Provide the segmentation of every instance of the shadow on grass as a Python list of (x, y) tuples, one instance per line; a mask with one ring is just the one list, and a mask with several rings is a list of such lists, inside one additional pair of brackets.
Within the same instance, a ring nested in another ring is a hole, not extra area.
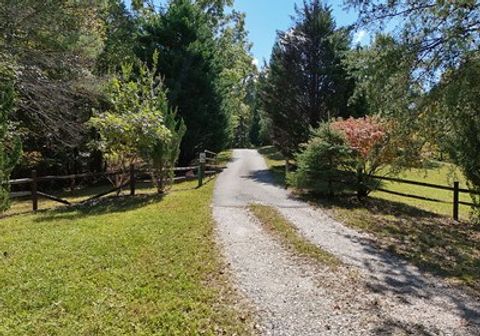
[[(311, 195), (305, 199), (330, 210), (336, 218), (348, 225), (374, 234), (382, 247), (408, 260), (423, 270), (438, 275), (455, 280), (468, 285), (480, 293), (480, 226), (467, 222), (456, 222), (446, 217), (401, 203), (374, 198), (359, 201), (356, 197), (318, 198)], [(369, 246), (372, 242), (365, 242), (364, 246)]]
[(80, 219), (85, 217), (116, 213), (126, 212), (141, 208), (153, 203), (161, 201), (163, 199), (164, 195), (153, 194), (153, 195), (121, 196), (111, 196), (102, 198), (98, 200), (82, 204), (78, 204), (68, 207), (64, 207), (42, 213), (32, 221), (39, 223), (56, 221), (59, 220), (73, 220)]
[(356, 210), (365, 210), (373, 215), (378, 214), (393, 216), (401, 218), (425, 218), (446, 219), (444, 216), (425, 210), (404, 203), (398, 202), (390, 201), (374, 197), (370, 197), (360, 200), (358, 198), (355, 194), (332, 197), (329, 197), (324, 195), (311, 193), (309, 194), (301, 195), (302, 198), (310, 202), (318, 204), (325, 208), (333, 209)]

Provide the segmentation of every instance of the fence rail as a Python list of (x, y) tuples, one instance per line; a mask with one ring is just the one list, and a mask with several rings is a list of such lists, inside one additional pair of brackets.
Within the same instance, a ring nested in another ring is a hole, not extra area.
[(448, 191), (452, 191), (452, 202), (447, 201), (434, 198), (416, 195), (409, 194), (393, 191), (386, 189), (382, 188), (378, 188), (379, 191), (399, 196), (411, 198), (433, 202), (442, 203), (453, 204), (453, 209), (452, 211), (454, 220), (459, 220), (459, 205), (462, 205), (474, 207), (477, 206), (476, 204), (469, 202), (460, 201), (460, 194), (480, 195), (480, 192), (470, 190), (459, 187), (459, 182), (457, 181), (454, 182), (453, 187), (422, 182), (404, 179), (390, 177), (372, 176), (373, 179), (392, 182), (412, 185)]
[[(12, 179), (4, 183), (4, 185), (11, 185), (15, 186), (30, 185), (30, 191), (15, 191), (10, 193), (11, 198), (31, 197), (32, 203), (32, 210), (37, 212), (39, 199), (41, 197), (66, 205), (71, 205), (72, 203), (65, 199), (39, 191), (38, 186), (39, 182), (73, 180), (85, 178), (108, 177), (129, 174), (128, 181), (119, 187), (115, 187), (109, 190), (93, 196), (79, 203), (86, 203), (123, 189), (129, 187), (130, 191), (130, 195), (135, 196), (137, 182), (152, 182), (152, 179), (145, 179), (141, 180), (137, 179), (137, 175), (142, 174), (150, 174), (152, 170), (144, 169), (137, 169), (133, 164), (128, 172), (124, 171), (74, 174), (58, 176), (43, 176), (39, 177), (36, 170), (32, 170), (31, 177), (29, 178)], [(211, 151), (206, 150), (200, 154), (199, 165), (184, 167), (174, 167), (170, 171), (180, 173), (186, 172), (185, 176), (174, 177), (172, 182), (177, 183), (198, 179), (198, 187), (202, 186), (205, 177), (212, 176), (222, 171), (224, 167), (219, 166), (217, 160), (217, 154)], [(192, 172), (189, 176), (187, 172)]]

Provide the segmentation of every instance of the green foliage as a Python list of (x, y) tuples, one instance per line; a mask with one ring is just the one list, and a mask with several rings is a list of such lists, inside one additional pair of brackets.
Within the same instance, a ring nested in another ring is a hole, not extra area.
[(230, 139), (230, 118), (222, 107), (223, 97), (220, 91), (219, 82), (222, 70), (218, 54), (217, 44), (209, 16), (199, 5), (188, 0), (174, 0), (169, 3), (167, 10), (163, 13), (155, 13), (143, 19), (141, 30), (136, 50), (138, 56), (146, 62), (150, 62), (155, 51), (161, 50), (160, 59), (154, 70), (162, 75), (165, 80), (165, 85), (168, 89), (168, 98), (171, 105), (176, 107), (179, 115), (185, 122), (187, 130), (181, 146), (181, 162), (186, 163), (195, 158), (196, 154), (203, 149), (207, 148), (213, 151), (219, 151), (227, 145)]
[(253, 110), (253, 113), (251, 126), (249, 132), (249, 139), (251, 144), (255, 146), (260, 146), (264, 144), (264, 143), (261, 137), (261, 127), (262, 129), (261, 122), (261, 118), (259, 109), (256, 106)]
[(383, 174), (388, 174), (395, 170), (393, 164), (399, 154), (400, 149), (404, 144), (392, 135), (392, 124), (378, 117), (340, 119), (324, 124), (315, 131), (312, 138), (305, 148), (303, 152), (297, 155), (298, 171), (292, 175), (291, 180), (296, 187), (317, 190), (327, 189), (329, 194), (351, 190), (356, 190), (358, 197), (365, 197), (380, 185), (372, 176)]
[(359, 23), (369, 29), (376, 28), (382, 32), (387, 24), (395, 24), (400, 42), (406, 47), (402, 57), (408, 59), (414, 58), (416, 60), (412, 64), (412, 81), (425, 83), (438, 80), (438, 75), (447, 69), (460, 63), (467, 56), (478, 51), (478, 42), (480, 38), (480, 2), (475, 0), (456, 1), (408, 0), (348, 0), (344, 1), (359, 12)]
[(170, 136), (168, 140), (157, 139), (153, 144), (153, 145), (146, 148), (146, 152), (142, 152), (143, 158), (149, 162), (149, 165), (152, 169), (152, 177), (155, 185), (159, 193), (163, 193), (168, 186), (172, 185), (174, 174), (173, 168), (174, 168), (180, 154), (180, 147), (182, 139), (186, 132), (186, 127), (182, 119), (178, 120), (174, 111), (166, 106), (165, 107), (166, 112), (164, 116), (164, 121), (165, 127), (170, 131)]
[(9, 186), (7, 182), (14, 167), (20, 155), (21, 150), (21, 146), (19, 138), (15, 136), (9, 126), (9, 116), (14, 111), (15, 105), (14, 71), (7, 65), (0, 62), (0, 212), (2, 212), (8, 208), (9, 204)]
[(288, 175), (287, 180), (289, 184), (301, 189), (307, 189), (322, 193), (326, 193), (330, 195), (348, 190), (355, 190), (355, 182), (348, 173), (354, 171), (356, 167), (355, 152), (347, 143), (345, 137), (340, 133), (332, 129), (329, 123), (323, 123), (319, 128), (315, 130), (312, 137), (304, 147), (303, 151), (296, 155), (297, 171)]
[(137, 28), (137, 20), (127, 9), (125, 3), (121, 0), (107, 0), (105, 9), (100, 12), (100, 18), (103, 23), (105, 31), (104, 46), (101, 52), (96, 59), (96, 71), (99, 73), (106, 73), (110, 70), (118, 70), (122, 64), (135, 61), (134, 44), (135, 46), (135, 36)]
[(297, 151), (299, 144), (306, 142), (309, 137), (309, 127), (318, 127), (318, 123), (339, 116), (348, 116), (355, 113), (355, 109), (349, 107), (349, 99), (353, 92), (354, 82), (349, 77), (343, 64), (345, 54), (349, 46), (348, 31), (336, 28), (330, 7), (321, 4), (319, 0), (313, 0), (305, 4), (301, 9), (297, 9), (297, 17), (293, 28), (279, 34), (273, 52), (269, 67), (266, 72), (266, 82), (262, 91), (263, 107), (271, 122), (274, 144), (281, 149), (286, 156), (290, 157)]
[[(453, 70), (445, 75), (442, 82), (432, 93), (431, 99), (433, 100), (434, 108), (429, 113), (435, 112), (438, 117), (437, 122), (441, 123), (442, 132), (440, 133), (439, 140), (440, 146), (448, 152), (453, 162), (460, 167), (471, 189), (476, 192), (480, 192), (480, 86), (478, 80), (480, 76), (480, 56), (467, 61), (457, 70)], [(480, 206), (480, 198), (473, 196), (475, 203)]]
[(17, 109), (12, 116), (26, 131), (26, 150), (58, 146), (63, 147), (74, 147), (82, 140), (84, 129), (82, 125), (89, 116), (92, 103), (95, 98), (95, 90), (90, 81), (91, 66), (103, 47), (103, 25), (98, 14), (103, 10), (104, 0), (81, 1), (61, 0), (44, 1), (28, 0), (21, 1), (3, 0), (0, 6), (0, 54), (18, 69), (16, 78), (18, 99)]
[(234, 11), (222, 23), (220, 31), (220, 37), (217, 39), (219, 60), (222, 70), (219, 81), (219, 87), (221, 91), (223, 99), (222, 108), (230, 118), (231, 138), (234, 146), (241, 147), (247, 147), (250, 145), (249, 140), (249, 133), (253, 120), (253, 110), (256, 104), (256, 78), (257, 70), (249, 51), (251, 46), (248, 40), (248, 35), (245, 26), (245, 15)]
[[(371, 115), (379, 115), (383, 117), (392, 117), (399, 118), (406, 115), (405, 111), (412, 110), (411, 103), (418, 99), (420, 94), (419, 89), (411, 85), (411, 74), (410, 72), (413, 60), (404, 58), (406, 51), (405, 47), (391, 36), (378, 34), (375, 37), (371, 45), (367, 47), (361, 47), (351, 51), (348, 55), (346, 61), (349, 71), (356, 80), (355, 92), (351, 100), (365, 101), (367, 113)], [(416, 117), (412, 111), (413, 117), (413, 121)]]
[(21, 137), (24, 155), (13, 173), (17, 176), (28, 176), (32, 168), (37, 169), (41, 175), (57, 175), (83, 172), (88, 169), (99, 171), (102, 166), (102, 159), (97, 152), (91, 152), (87, 145), (91, 135), (87, 130), (86, 121), (91, 117), (92, 107), (99, 107), (101, 79), (93, 75), (95, 63), (104, 46), (107, 21), (102, 19), (108, 3), (115, 0), (93, 0), (89, 1), (57, 0), (42, 1), (32, 0), (0, 0), (0, 54), (16, 71), (16, 107), (9, 117), (16, 124), (16, 133)]
[(100, 135), (98, 147), (104, 154), (111, 170), (124, 172), (115, 178), (114, 183), (118, 187), (124, 184), (128, 178), (128, 170), (131, 165), (137, 163), (142, 160), (152, 166), (159, 193), (163, 192), (171, 173), (168, 169), (174, 165), (178, 157), (178, 147), (185, 130), (183, 123), (175, 121), (175, 113), (170, 111), (163, 84), (146, 65), (143, 64), (134, 69), (132, 65), (123, 65), (121, 76), (116, 76), (111, 80), (107, 89), (107, 94), (109, 98), (110, 109), (95, 116), (90, 122)]

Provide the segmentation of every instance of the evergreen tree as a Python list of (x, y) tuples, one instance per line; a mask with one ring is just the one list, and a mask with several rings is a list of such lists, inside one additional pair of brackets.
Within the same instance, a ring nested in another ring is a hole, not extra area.
[(330, 8), (324, 5), (318, 0), (313, 0), (309, 3), (305, 2), (302, 8), (296, 8), (297, 17), (292, 28), (285, 32), (279, 33), (273, 52), (271, 61), (266, 73), (266, 83), (262, 93), (263, 106), (272, 123), (273, 140), (287, 157), (292, 157), (293, 153), (297, 151), (299, 144), (306, 142), (310, 136), (310, 127), (316, 127), (321, 122), (333, 117), (341, 116), (345, 117), (356, 113), (348, 104), (354, 88), (354, 82), (349, 77), (343, 65), (343, 58), (349, 46), (348, 30), (342, 29), (337, 29)]
[(172, 0), (165, 13), (157, 13), (145, 18), (141, 28), (141, 33), (138, 40), (137, 54), (144, 61), (149, 62), (157, 49), (160, 53), (160, 58), (157, 69), (159, 74), (164, 77), (166, 86), (168, 90), (168, 99), (172, 107), (177, 108), (179, 116), (185, 121), (187, 131), (182, 141), (180, 162), (186, 163), (194, 158), (199, 151), (207, 148), (214, 151), (222, 150), (229, 142), (229, 117), (222, 108), (222, 97), (218, 85), (221, 72), (214, 33), (209, 16), (199, 5), (188, 0)]
[(104, 9), (99, 15), (104, 24), (105, 30), (105, 39), (103, 49), (96, 61), (96, 72), (101, 74), (113, 70), (118, 70), (123, 64), (135, 61), (135, 56), (134, 49), (137, 26), (136, 18), (127, 10), (126, 6), (122, 0), (108, 0)]

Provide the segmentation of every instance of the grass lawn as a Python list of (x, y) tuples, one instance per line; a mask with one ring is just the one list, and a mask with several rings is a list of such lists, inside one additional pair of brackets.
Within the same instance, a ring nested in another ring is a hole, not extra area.
[[(449, 216), (453, 216), (453, 192), (449, 191), (391, 182), (384, 182), (383, 188), (393, 191), (403, 193), (438, 199), (449, 203), (433, 202), (403, 197), (379, 191), (374, 192), (371, 196), (377, 198), (395, 202), (399, 202), (439, 214)], [(450, 164), (438, 162), (438, 163), (433, 162), (431, 166), (426, 169), (412, 169), (401, 173), (398, 178), (429, 183), (453, 187), (453, 181), (459, 181), (461, 188), (467, 188), (464, 177), (458, 168)], [(470, 216), (471, 208), (460, 204), (460, 217), (467, 220)], [(471, 198), (468, 194), (460, 193), (460, 201), (472, 202)]]
[(196, 182), (175, 185), (173, 191), (163, 198), (147, 193), (134, 197), (104, 200), (94, 206), (66, 208), (26, 215), (13, 216), (0, 220), (0, 335), (187, 335), (250, 334), (249, 314), (233, 307), (235, 296), (223, 274), (223, 265), (214, 242), (210, 205), (214, 183), (209, 183), (200, 189), (194, 189)]

